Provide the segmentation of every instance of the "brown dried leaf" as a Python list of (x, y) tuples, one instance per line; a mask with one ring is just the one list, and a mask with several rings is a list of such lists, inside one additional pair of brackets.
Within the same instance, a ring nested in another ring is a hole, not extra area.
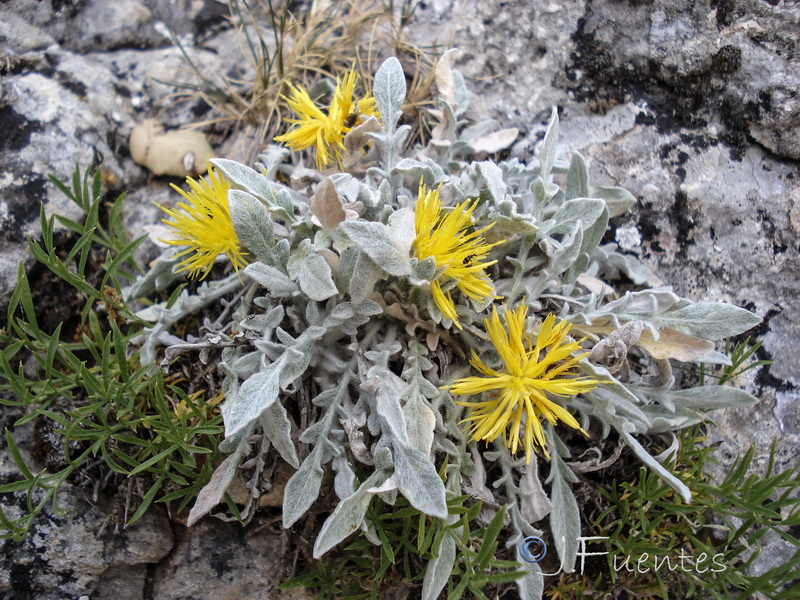
[(655, 359), (674, 359), (684, 362), (694, 361), (706, 355), (714, 350), (714, 343), (700, 338), (679, 332), (671, 328), (664, 328), (659, 331), (659, 339), (655, 340), (649, 330), (644, 330), (637, 344)]
[(485, 152), (490, 154), (498, 152), (510, 146), (516, 139), (519, 133), (518, 128), (507, 128), (485, 135), (470, 143), (476, 152)]
[(340, 223), (346, 219), (346, 213), (333, 181), (326, 179), (319, 184), (315, 193), (309, 201), (309, 206), (315, 218), (315, 224), (317, 223), (326, 231), (331, 231), (337, 228)]
[(437, 63), (435, 70), (435, 78), (436, 84), (441, 96), (449, 103), (453, 106), (456, 106), (455, 85), (452, 70), (459, 54), (457, 49), (453, 48), (444, 53)]

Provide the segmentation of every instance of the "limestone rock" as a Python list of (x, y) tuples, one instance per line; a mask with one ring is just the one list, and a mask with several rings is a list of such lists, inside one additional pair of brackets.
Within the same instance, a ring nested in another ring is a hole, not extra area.
[(106, 51), (122, 48), (144, 48), (171, 45), (166, 31), (160, 34), (155, 25), (154, 15), (144, 2), (137, 0), (127, 0), (123, 2), (108, 2), (104, 0), (90, 0), (82, 6), (80, 11), (75, 17), (67, 38), (62, 42), (65, 47), (78, 52), (95, 51)]
[[(85, 500), (83, 494), (69, 484), (64, 484), (58, 500), (65, 512), (61, 517), (48, 510), (37, 519), (24, 542), (17, 543), (7, 540), (0, 541), (2, 548), (0, 564), (0, 592), (4, 597), (24, 599), (53, 600), (94, 594), (99, 581), (112, 569), (111, 573), (127, 572), (132, 587), (144, 586), (144, 576), (140, 580), (135, 573), (146, 574), (145, 565), (158, 562), (170, 552), (173, 542), (170, 525), (162, 511), (152, 510), (136, 524), (120, 532), (108, 526), (108, 507), (93, 506)], [(4, 510), (9, 514), (14, 515), (14, 507), (8, 505), (6, 496)]]
[(279, 596), (276, 587), (279, 582), (275, 575), (280, 571), (281, 550), (280, 537), (251, 527), (244, 531), (239, 525), (206, 518), (186, 531), (167, 560), (159, 565), (153, 576), (153, 600), (171, 600), (197, 598), (270, 600)]

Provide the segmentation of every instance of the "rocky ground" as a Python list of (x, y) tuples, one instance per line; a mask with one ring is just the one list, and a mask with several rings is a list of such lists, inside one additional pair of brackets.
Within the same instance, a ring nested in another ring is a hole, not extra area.
[[(640, 201), (631, 212), (614, 220), (617, 242), (638, 255), (682, 296), (732, 302), (754, 311), (765, 320), (753, 333), (765, 343), (761, 358), (776, 361), (748, 383), (760, 404), (720, 415), (723, 460), (731, 458), (752, 442), (764, 451), (778, 436), (780, 465), (793, 464), (800, 441), (800, 355), (795, 351), (800, 335), (800, 169), (800, 6), (783, 0), (491, 1), (431, 0), (419, 4), (411, 31), (427, 42), (451, 43), (462, 50), (459, 65), (473, 94), (472, 113), (522, 130), (511, 154), (527, 159), (542, 137), (551, 106), (560, 108), (563, 145), (586, 156), (595, 183), (625, 185)], [(213, 0), (6, 0), (0, 7), (0, 294), (7, 299), (20, 259), (28, 263), (24, 236), (37, 234), (39, 206), (77, 218), (74, 208), (47, 181), (48, 172), (67, 179), (75, 165), (102, 164), (107, 185), (130, 192), (128, 207), (133, 232), (154, 215), (150, 201), (169, 197), (168, 179), (155, 177), (131, 162), (127, 139), (135, 123), (153, 116), (174, 127), (211, 116), (203, 103), (164, 100), (175, 88), (164, 82), (192, 80), (179, 53), (168, 39), (169, 28), (181, 36), (195, 62), (210, 73), (226, 73), (241, 61), (234, 34), (224, 25), (225, 5)], [(88, 498), (83, 490), (66, 489), (62, 499), (67, 515), (42, 517), (25, 543), (5, 542), (0, 563), (0, 598), (275, 598), (284, 535), (269, 519), (255, 520), (244, 533), (235, 526), (208, 519), (188, 531), (155, 511), (130, 530), (112, 531), (102, 499)], [(0, 454), (0, 479), (11, 479), (13, 467), (4, 449)], [(781, 560), (781, 548), (776, 544), (771, 560)]]

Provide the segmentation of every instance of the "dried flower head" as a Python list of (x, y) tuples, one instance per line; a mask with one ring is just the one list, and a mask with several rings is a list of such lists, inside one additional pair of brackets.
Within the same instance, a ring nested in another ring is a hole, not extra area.
[(486, 261), (489, 250), (500, 243), (488, 244), (482, 236), (492, 225), (470, 232), (468, 228), (472, 223), (472, 214), (479, 200), (462, 202), (443, 215), (438, 190), (428, 190), (421, 182), (415, 209), (415, 239), (413, 243), (417, 259), (422, 260), (432, 257), (435, 261), (439, 276), (431, 282), (432, 296), (439, 310), (461, 330), (451, 293), (442, 291), (442, 285), (452, 280), (457, 288), (473, 300), (482, 301), (495, 297), (493, 285), (484, 270), (498, 261)]
[(502, 434), (512, 453), (516, 453), (524, 425), (523, 441), (528, 464), (535, 446), (540, 447), (548, 457), (541, 421), (543, 417), (553, 424), (560, 420), (575, 429), (585, 432), (571, 414), (547, 396), (568, 397), (593, 390), (601, 381), (586, 377), (572, 377), (571, 368), (588, 353), (574, 355), (580, 348), (579, 344), (566, 338), (571, 326), (567, 321), (556, 322), (555, 315), (549, 314), (537, 330), (535, 344), (531, 335), (523, 331), (528, 308), (522, 304), (515, 310), (505, 309), (506, 328), (502, 324), (495, 306), (490, 318), (485, 319), (485, 328), (504, 365), (500, 371), (489, 368), (474, 351), (470, 363), (482, 374), (457, 380), (449, 389), (456, 395), (470, 395), (488, 393), (489, 399), (482, 401), (457, 403), (472, 409), (464, 422), (471, 422), (470, 436), (473, 441), (492, 441)]
[(291, 98), (283, 97), (299, 118), (286, 120), (297, 127), (273, 140), (283, 142), (293, 150), (299, 151), (311, 147), (315, 147), (317, 168), (321, 170), (326, 167), (334, 156), (341, 167), (344, 136), (353, 128), (361, 124), (364, 116), (379, 116), (374, 98), (368, 94), (356, 101), (353, 96), (357, 79), (356, 71), (350, 70), (344, 76), (341, 82), (337, 82), (332, 101), (326, 114), (314, 103), (305, 89), (300, 86), (290, 86), (292, 93)]
[(178, 253), (177, 257), (187, 257), (178, 264), (178, 271), (188, 270), (191, 277), (205, 278), (211, 270), (218, 255), (225, 253), (236, 271), (247, 264), (230, 215), (228, 199), (229, 183), (212, 168), (209, 172), (208, 179), (202, 178), (196, 181), (187, 176), (187, 183), (191, 190), (187, 192), (172, 184), (173, 188), (185, 198), (186, 202), (179, 202), (176, 209), (169, 209), (158, 205), (173, 220), (163, 220), (164, 224), (171, 228), (175, 234), (174, 238), (161, 240), (169, 245), (188, 246), (185, 250)]

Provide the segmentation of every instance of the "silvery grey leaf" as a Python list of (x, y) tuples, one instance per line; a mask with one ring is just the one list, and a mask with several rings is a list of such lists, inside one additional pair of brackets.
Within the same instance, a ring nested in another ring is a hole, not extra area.
[(620, 187), (614, 187), (592, 186), (589, 190), (588, 196), (594, 198), (598, 198), (602, 199), (606, 202), (609, 212), (611, 218), (621, 215), (628, 211), (636, 202), (636, 198), (628, 191)]
[(322, 460), (322, 445), (318, 444), (306, 458), (300, 467), (288, 481), (284, 490), (283, 509), (283, 526), (287, 528), (292, 526), (300, 517), (304, 515), (318, 497), (323, 477)]
[(451, 535), (445, 534), (441, 541), (438, 554), (428, 561), (425, 574), (423, 581), (422, 596), (422, 600), (436, 600), (450, 579), (455, 562), (456, 556), (456, 546), (454, 538)]
[(436, 271), (436, 263), (434, 257), (429, 257), (421, 261), (412, 260), (411, 271), (411, 278), (420, 282), (429, 281), (434, 278)]
[(262, 352), (254, 351), (243, 355), (234, 361), (230, 369), (239, 377), (243, 379), (246, 379), (258, 370), (261, 364), (262, 356)]
[(340, 229), (379, 267), (389, 274), (396, 276), (404, 276), (409, 274), (410, 270), (409, 252), (410, 246), (408, 247), (393, 235), (393, 230), (381, 223), (361, 221), (349, 221), (341, 224)]
[(308, 252), (302, 260), (299, 271), (298, 282), (302, 291), (310, 298), (317, 301), (323, 301), (339, 293), (332, 277), (332, 272), (329, 264), (321, 255), (315, 252)]
[(381, 420), (382, 426), (384, 433), (390, 434), (392, 438), (401, 444), (406, 445), (409, 443), (405, 420), (399, 400), (400, 394), (388, 381), (392, 376), (397, 377), (389, 371), (385, 369), (381, 373), (381, 378), (375, 400), (376, 411)]
[(758, 316), (742, 308), (727, 304), (715, 302), (699, 302), (667, 311), (659, 315), (654, 319), (661, 324), (666, 324), (683, 333), (714, 341), (740, 334), (759, 324), (762, 320)]
[(607, 303), (596, 312), (601, 313), (636, 314), (645, 315), (663, 313), (675, 305), (681, 303), (681, 298), (669, 290), (644, 290), (637, 292), (628, 292), (620, 299)]
[[(376, 284), (384, 275), (384, 271), (363, 251), (357, 246), (351, 246), (344, 251), (340, 265), (340, 273), (344, 279), (339, 280), (348, 282), (348, 292), (354, 304), (360, 304), (373, 292)], [(345, 255), (350, 257), (349, 267), (345, 273)]]
[(503, 179), (503, 174), (501, 169), (491, 161), (482, 161), (474, 164), (477, 172), (481, 177), (487, 188), (491, 197), (496, 204), (504, 200), (506, 195), (506, 185)]
[(273, 187), (277, 185), (256, 171), (235, 161), (218, 158), (208, 160), (213, 165), (230, 181), (233, 186), (251, 194), (263, 202), (272, 210), (278, 211), (282, 216), (290, 221), (295, 220), (290, 196), (286, 197), (288, 191), (280, 187), (278, 194), (273, 191)]
[(520, 478), (519, 489), (520, 513), (525, 520), (531, 523), (536, 523), (552, 512), (553, 506), (542, 486), (538, 473), (538, 461), (534, 454), (531, 459), (531, 463), (525, 467)]
[(259, 416), (259, 422), (265, 434), (284, 460), (296, 469), (299, 468), (300, 464), (291, 435), (292, 428), (286, 410), (280, 402), (274, 402)]
[(318, 340), (322, 338), (326, 331), (323, 327), (317, 326), (309, 326), (297, 339), (294, 347), (287, 348), (283, 358), (285, 365), (282, 370), (280, 378), (280, 382), (281, 388), (285, 390), (298, 378), (304, 374), (308, 366), (313, 355), (313, 349)]
[(263, 370), (249, 377), (241, 386), (237, 395), (232, 402), (227, 403), (227, 410), (224, 416), (226, 438), (234, 436), (243, 429), (251, 424), (273, 403), (277, 400), (280, 389), (280, 375), (283, 368), (283, 360), (279, 360), (270, 364)]
[(539, 157), (541, 168), (540, 175), (542, 180), (547, 181), (553, 166), (555, 159), (559, 128), (559, 119), (557, 109), (554, 107), (552, 111), (549, 125), (545, 134)]
[(567, 472), (574, 478), (574, 474), (559, 456), (559, 452), (555, 447), (555, 434), (548, 425), (546, 432), (550, 448), (551, 458), (551, 470), (548, 479), (551, 483), (551, 500), (553, 507), (550, 517), (551, 528), (555, 546), (559, 554), (561, 568), (568, 573), (573, 572), (578, 548), (578, 539), (581, 535), (580, 526), (581, 521), (577, 502), (566, 478)]
[(490, 217), (495, 224), (494, 230), (503, 231), (524, 236), (529, 236), (534, 235), (540, 230), (530, 218), (523, 214), (520, 214), (510, 217), (499, 215)]
[(356, 304), (354, 310), (356, 314), (368, 317), (372, 317), (383, 314), (383, 308), (376, 302), (370, 299), (365, 300)]
[(284, 273), (276, 268), (261, 262), (254, 262), (244, 268), (244, 273), (260, 285), (269, 291), (272, 296), (279, 298), (290, 298), (294, 293), (299, 291), (298, 285), (294, 282)]
[(420, 450), (425, 456), (430, 456), (431, 449), (433, 444), (436, 419), (434, 412), (423, 399), (420, 391), (416, 386), (412, 386), (410, 396), (401, 409), (405, 420), (409, 443), (410, 447)]
[(588, 173), (585, 161), (579, 152), (573, 152), (567, 176), (565, 195), (567, 200), (589, 197)]
[(259, 161), (254, 165), (259, 172), (264, 172), (264, 176), (269, 180), (275, 180), (275, 175), (282, 164), (288, 159), (291, 154), (287, 148), (281, 145), (273, 144), (268, 144), (259, 156)]
[[(460, 137), (461, 139), (470, 143), (490, 133), (489, 132), (498, 127), (498, 122), (492, 119), (486, 119), (466, 127), (460, 131)], [(503, 170), (505, 175), (511, 175), (511, 170), (507, 169), (508, 164), (513, 164), (515, 169), (519, 167), (520, 162), (516, 158), (499, 165)], [(515, 170), (514, 175), (520, 172)]]
[(550, 219), (554, 222), (549, 228), (543, 224), (539, 233), (539, 240), (545, 235), (551, 236), (557, 234), (564, 234), (571, 230), (576, 222), (580, 222), (584, 231), (588, 229), (603, 215), (606, 210), (606, 205), (602, 200), (589, 198), (575, 198), (564, 203)]
[(737, 407), (755, 404), (758, 400), (746, 391), (726, 385), (707, 385), (681, 390), (668, 390), (656, 388), (638, 387), (634, 388), (643, 396), (661, 402), (668, 398), (670, 403), (676, 407), (707, 410)]
[(651, 270), (640, 262), (635, 256), (626, 254), (624, 255), (616, 252), (617, 244), (611, 243), (597, 248), (592, 258), (609, 265), (617, 269), (626, 275), (634, 283), (638, 285), (654, 284), (656, 279)]
[(453, 70), (453, 81), (455, 90), (456, 114), (458, 116), (464, 114), (467, 110), (469, 106), (469, 97), (463, 76), (458, 70)]
[(533, 198), (533, 202), (530, 207), (526, 207), (531, 214), (538, 219), (541, 215), (542, 210), (547, 203), (550, 197), (547, 195), (543, 179), (540, 175), (532, 182), (530, 187)]
[(448, 513), (445, 498), (445, 489), (443, 483), (430, 459), (419, 450), (405, 446), (401, 443), (395, 443), (393, 456), (395, 471), (393, 476), (396, 480), (398, 489), (409, 502), (418, 510), (430, 516), (445, 519)]
[(520, 600), (541, 600), (543, 596), (544, 586), (544, 578), (538, 563), (531, 564), (525, 563), (517, 550), (517, 561), (531, 572), (529, 574), (517, 580), (516, 584), (519, 594)]
[(552, 276), (559, 275), (567, 270), (574, 262), (579, 255), (583, 244), (583, 234), (581, 221), (573, 223), (572, 231), (567, 232), (566, 240), (564, 245), (557, 249), (551, 258), (547, 268), (548, 273)]
[(705, 419), (703, 413), (684, 409), (677, 409), (674, 411), (669, 411), (661, 405), (653, 405), (644, 408), (643, 410), (648, 416), (651, 422), (648, 433), (666, 433), (671, 432), (700, 423)]
[(393, 132), (402, 114), (402, 106), (405, 100), (406, 92), (406, 82), (402, 67), (398, 59), (393, 56), (382, 63), (375, 75), (373, 87), (373, 94), (375, 98), (378, 110), (388, 131)]
[(317, 559), (360, 528), (366, 514), (367, 508), (373, 497), (367, 493), (368, 489), (379, 486), (389, 476), (382, 471), (376, 471), (363, 482), (355, 493), (340, 502), (323, 524), (315, 543), (312, 556)]
[(273, 224), (266, 208), (254, 195), (232, 188), (228, 193), (230, 215), (237, 235), (243, 244), (260, 259), (268, 262), (274, 265), (277, 264), (275, 250), (275, 240), (273, 234)]
[(220, 171), (233, 186), (245, 191), (264, 201), (274, 196), (269, 187), (267, 179), (262, 175), (253, 169), (233, 160), (218, 158), (213, 158), (208, 161)]
[(420, 161), (408, 158), (401, 159), (395, 167), (395, 171), (400, 173), (408, 177), (413, 181), (415, 186), (421, 181), (431, 189), (441, 182), (446, 180), (447, 177), (443, 169), (437, 163), (426, 157), (424, 161)]
[(645, 464), (657, 474), (680, 495), (687, 504), (691, 503), (692, 495), (690, 489), (651, 456), (637, 440), (623, 427), (617, 427), (618, 431), (622, 435), (629, 446)]
[(609, 216), (607, 209), (604, 209), (601, 214), (589, 228), (584, 231), (583, 240), (579, 256), (564, 276), (564, 281), (568, 283), (574, 283), (578, 276), (584, 272), (589, 263), (590, 258), (602, 240), (608, 226)]
[(334, 480), (334, 490), (339, 499), (345, 499), (355, 493), (356, 489), (356, 477), (349, 463), (345, 453), (342, 453), (338, 456), (334, 457), (332, 464), (333, 468), (336, 473)]

